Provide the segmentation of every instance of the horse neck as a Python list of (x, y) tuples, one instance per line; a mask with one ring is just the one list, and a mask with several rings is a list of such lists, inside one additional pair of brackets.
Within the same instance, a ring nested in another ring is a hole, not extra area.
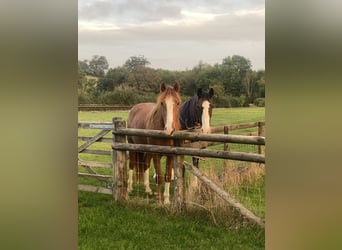
[(163, 117), (163, 110), (160, 104), (157, 104), (149, 113), (147, 116), (146, 120), (147, 120), (146, 124), (148, 129), (163, 130), (165, 126), (165, 125)]
[(177, 131), (181, 130), (181, 126), (180, 119), (179, 109), (177, 109), (176, 113), (174, 110), (174, 121), (175, 131)]

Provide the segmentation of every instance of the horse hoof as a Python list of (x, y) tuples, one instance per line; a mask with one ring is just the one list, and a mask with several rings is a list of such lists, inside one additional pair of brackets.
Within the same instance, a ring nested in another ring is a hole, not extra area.
[(170, 205), (170, 201), (169, 200), (165, 200), (164, 203), (164, 205)]
[(150, 195), (154, 194), (153, 193), (153, 192), (150, 188), (146, 188), (148, 189), (145, 189), (145, 193), (149, 194)]

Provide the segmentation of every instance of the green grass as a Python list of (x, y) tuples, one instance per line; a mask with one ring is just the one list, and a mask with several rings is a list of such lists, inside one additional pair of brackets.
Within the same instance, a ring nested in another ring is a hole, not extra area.
[[(147, 203), (142, 185), (134, 185), (135, 189), (129, 202), (124, 204), (115, 203), (110, 195), (95, 194), (79, 191), (79, 249), (264, 249), (264, 230), (242, 223), (240, 219), (235, 223), (231, 223), (234, 219), (234, 214), (225, 215), (221, 217), (206, 209), (190, 209), (182, 214), (177, 214), (169, 208), (156, 205), (153, 196)], [(222, 109), (213, 109), (212, 126), (238, 124), (265, 120), (265, 108), (244, 108)], [(264, 177), (256, 181), (242, 186), (238, 188), (228, 187), (229, 192), (241, 199), (242, 203), (264, 219)], [(113, 117), (121, 117), (127, 121), (128, 111), (108, 111), (106, 112), (79, 112), (79, 121), (86, 121), (111, 122)], [(205, 171), (214, 169), (218, 174), (222, 169), (222, 160), (216, 159), (206, 159), (205, 163), (200, 161), (200, 168)], [(107, 156), (99, 156), (80, 154), (81, 159), (110, 162), (111, 158)], [(79, 183), (105, 186), (109, 183), (83, 178), (79, 178)], [(110, 143), (95, 143), (91, 148), (111, 150)], [(79, 129), (79, 135), (86, 136), (94, 135), (100, 131), (94, 130)], [(97, 168), (98, 173), (111, 175), (111, 169), (103, 169)], [(150, 180), (152, 189), (156, 190), (152, 178), (153, 171), (150, 171)], [(236, 151), (250, 151), (245, 148), (236, 147)], [(191, 157), (185, 157), (186, 161), (191, 162)], [(79, 166), (80, 173), (85, 171)], [(223, 146), (215, 146), (220, 150)], [(111, 132), (106, 137), (112, 137)]]
[(251, 227), (242, 227), (229, 230), (214, 226), (203, 217), (194, 219), (193, 215), (183, 214), (174, 214), (162, 207), (133, 203), (121, 204), (114, 203), (111, 196), (98, 194), (92, 194), (79, 191), (79, 249), (244, 249), (264, 249), (264, 230)]

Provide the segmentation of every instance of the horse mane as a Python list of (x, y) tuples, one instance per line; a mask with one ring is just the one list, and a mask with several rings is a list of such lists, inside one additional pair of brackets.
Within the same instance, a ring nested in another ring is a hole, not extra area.
[[(201, 123), (201, 109), (198, 109), (197, 105), (198, 103), (198, 99), (197, 95), (195, 95), (189, 100), (183, 103), (181, 107), (180, 113), (181, 130), (182, 129), (189, 129), (195, 127), (196, 125)], [(181, 112), (182, 109), (183, 112)]]

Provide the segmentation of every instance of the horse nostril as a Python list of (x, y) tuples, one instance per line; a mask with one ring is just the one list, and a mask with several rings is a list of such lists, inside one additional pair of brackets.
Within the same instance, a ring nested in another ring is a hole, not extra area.
[(165, 126), (164, 131), (165, 133), (169, 135), (172, 135), (175, 130), (175, 128), (169, 129), (168, 130)]

